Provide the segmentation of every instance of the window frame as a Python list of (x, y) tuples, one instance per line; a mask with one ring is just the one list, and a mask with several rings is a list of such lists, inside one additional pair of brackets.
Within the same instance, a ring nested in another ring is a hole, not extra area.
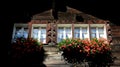
[(41, 36), (40, 38), (41, 32), (41, 28), (44, 27), (45, 27), (46, 31), (46, 35), (45, 33), (46, 36), (45, 39), (45, 43), (42, 44), (46, 44), (47, 42), (47, 24), (32, 24), (31, 35), (30, 35), (33, 39), (33, 29), (34, 27), (38, 27), (38, 35), (39, 33), (37, 40), (40, 41)]
[(65, 35), (66, 33), (66, 31), (65, 31), (67, 27), (70, 27), (71, 29), (70, 34), (71, 32), (71, 39), (73, 37), (72, 32), (72, 24), (57, 24), (57, 44), (58, 42), (58, 28), (61, 27), (62, 27), (64, 31), (63, 32), (64, 36), (63, 34), (63, 39), (66, 39)]
[(15, 37), (16, 29), (17, 27), (21, 27), (22, 31), (23, 34), (24, 28), (28, 28), (28, 34), (27, 38), (29, 35), (29, 28), (28, 24), (22, 23), (14, 23), (13, 30), (12, 39), (12, 43), (14, 41)]
[(99, 38), (99, 34), (98, 29), (99, 27), (103, 27), (104, 31), (102, 32), (104, 33), (103, 37), (107, 39), (107, 35), (106, 28), (105, 24), (90, 24), (90, 40), (91, 38), (91, 27), (95, 27), (96, 29), (96, 38), (100, 39)]
[[(80, 33), (80, 39), (84, 39), (82, 38), (82, 30), (84, 27), (87, 27), (87, 37), (89, 38), (90, 36), (89, 35), (90, 33), (89, 33), (89, 24), (74, 24), (74, 30), (75, 30), (75, 27), (79, 27), (80, 28), (80, 32), (79, 33)], [(75, 34), (73, 30), (73, 33)], [(73, 36), (75, 36), (73, 35)], [(75, 38), (75, 37), (74, 38)]]

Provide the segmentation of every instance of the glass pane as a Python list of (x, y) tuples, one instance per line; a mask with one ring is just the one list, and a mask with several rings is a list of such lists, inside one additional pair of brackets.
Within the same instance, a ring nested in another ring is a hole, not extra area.
[(87, 33), (82, 33), (82, 39), (88, 38), (87, 35)]
[(87, 27), (83, 27), (82, 29), (82, 33), (87, 33)]
[(39, 29), (33, 29), (33, 38), (37, 39), (38, 37), (38, 35)]
[(58, 42), (60, 42), (63, 38), (63, 34), (58, 34)]
[(58, 29), (58, 33), (63, 33), (64, 31), (63, 32), (64, 28), (63, 27), (59, 27)]
[(42, 43), (46, 43), (46, 27), (41, 27), (41, 31), (40, 29), (41, 33), (39, 34), (40, 36), (40, 40)]
[(80, 27), (75, 27), (74, 32), (75, 33), (80, 33)]
[(104, 32), (104, 28), (103, 27), (99, 27), (98, 30), (99, 33), (103, 33)]
[(19, 38), (22, 37), (22, 28), (20, 27), (16, 27), (15, 36), (15, 38)]
[(71, 27), (66, 27), (66, 33), (71, 33)]
[(99, 38), (104, 37), (104, 34), (99, 34)]
[(80, 27), (75, 27), (74, 30), (74, 38), (80, 38)]
[(43, 27), (41, 29), (41, 34), (46, 34), (46, 29), (47, 28)]
[(74, 38), (80, 38), (80, 33), (76, 33), (75, 35), (74, 33)]
[(71, 38), (72, 34), (71, 36), (71, 27), (66, 27), (65, 33), (66, 31), (65, 36), (65, 38)]
[(96, 38), (96, 34), (91, 34), (91, 38)]
[(23, 36), (26, 38), (28, 37), (28, 28), (24, 28)]
[(92, 27), (91, 29), (91, 33), (96, 33), (96, 27)]

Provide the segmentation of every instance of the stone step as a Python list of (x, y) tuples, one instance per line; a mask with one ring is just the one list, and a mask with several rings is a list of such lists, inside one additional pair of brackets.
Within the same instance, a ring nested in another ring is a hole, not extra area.
[(45, 53), (48, 55), (44, 62), (44, 64), (48, 67), (70, 67), (70, 65), (65, 63), (64, 59), (61, 57), (61, 53), (57, 52), (51, 52), (49, 51)]

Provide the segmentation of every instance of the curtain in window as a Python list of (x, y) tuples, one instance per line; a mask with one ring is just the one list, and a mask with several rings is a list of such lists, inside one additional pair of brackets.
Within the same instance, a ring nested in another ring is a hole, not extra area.
[(96, 27), (91, 27), (91, 38), (96, 38), (97, 37), (96, 34)]
[(88, 38), (87, 35), (87, 27), (82, 27), (82, 39)]
[(80, 38), (80, 27), (75, 27), (74, 30), (74, 38)]
[(41, 27), (41, 29), (40, 40), (41, 42), (46, 43), (46, 28), (45, 27)]
[(14, 39), (22, 37), (27, 38), (28, 36), (28, 28), (20, 27), (16, 27), (15, 34), (14, 38), (16, 38)]
[(72, 38), (71, 29), (71, 27), (66, 27), (65, 30), (65, 38)]
[(26, 38), (28, 37), (28, 28), (24, 28), (23, 33), (23, 37)]
[(38, 39), (38, 37), (39, 27), (34, 27), (33, 30), (33, 34), (32, 34), (34, 39)]
[(57, 39), (59, 43), (64, 37), (63, 34), (64, 36), (64, 28), (63, 27), (59, 27), (58, 30), (58, 34), (57, 38), (59, 39)]
[(102, 27), (100, 27), (98, 28), (99, 38), (104, 37), (104, 28)]
[(22, 27), (16, 27), (14, 39), (15, 37), (15, 39), (18, 38), (22, 37)]

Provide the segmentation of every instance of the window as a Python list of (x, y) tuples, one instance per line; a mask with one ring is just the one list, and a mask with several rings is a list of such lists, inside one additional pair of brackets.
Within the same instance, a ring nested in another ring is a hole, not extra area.
[(78, 38), (82, 39), (89, 38), (88, 32), (89, 34), (88, 29), (88, 25), (86, 24), (81, 25), (83, 24), (79, 25), (76, 25), (75, 23), (74, 28), (74, 38)]
[(26, 24), (21, 24), (17, 23), (19, 24), (14, 24), (13, 33), (13, 41), (17, 38), (23, 37), (26, 38), (28, 37), (28, 25)]
[(57, 42), (59, 42), (63, 39), (70, 38), (72, 38), (72, 32), (71, 25), (69, 24), (64, 25), (60, 24), (59, 23), (58, 27), (57, 40)]
[(46, 43), (46, 24), (33, 24), (32, 29), (32, 36), (34, 39), (38, 39), (36, 40), (43, 42), (41, 43)]
[(103, 24), (96, 25), (98, 24), (91, 24), (90, 27), (91, 36), (90, 34), (91, 38), (102, 38), (100, 37), (108, 38), (106, 37), (105, 28)]

